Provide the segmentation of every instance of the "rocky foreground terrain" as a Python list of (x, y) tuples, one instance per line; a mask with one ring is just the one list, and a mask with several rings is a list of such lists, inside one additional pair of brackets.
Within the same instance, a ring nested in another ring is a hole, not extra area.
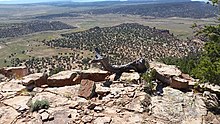
[[(130, 124), (146, 124), (166, 124), (170, 123), (195, 124), (206, 124), (211, 123), (216, 124), (220, 124), (220, 117), (217, 113), (219, 109), (219, 98), (220, 88), (216, 86), (204, 85), (206, 87), (206, 91), (197, 90), (193, 87), (200, 85), (196, 85), (196, 80), (183, 73), (174, 66), (170, 66), (159, 63), (150, 63), (150, 67), (156, 70), (156, 74), (155, 79), (152, 83), (157, 85), (152, 95), (148, 94), (146, 90), (146, 81), (142, 79), (138, 73), (123, 73), (119, 81), (111, 81), (115, 74), (111, 75), (108, 72), (97, 69), (81, 70), (75, 70), (63, 71), (49, 77), (43, 73), (39, 73), (29, 74), (26, 67), (18, 67), (2, 68), (5, 76), (1, 76), (0, 89), (0, 124), (43, 124), (82, 124), (86, 123), (99, 124), (119, 124), (123, 123)], [(16, 79), (8, 79), (7, 77), (12, 74), (15, 75)], [(166, 85), (159, 85), (166, 83)]]

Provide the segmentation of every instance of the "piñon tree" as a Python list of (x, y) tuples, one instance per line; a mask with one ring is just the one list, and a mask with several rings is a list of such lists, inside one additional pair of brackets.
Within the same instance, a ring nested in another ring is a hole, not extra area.
[[(216, 25), (207, 25), (203, 27), (204, 28), (200, 30), (199, 33), (202, 34), (208, 38), (208, 42), (206, 42), (204, 47), (204, 51), (200, 57), (198, 65), (192, 70), (192, 73), (193, 75), (201, 80), (201, 82), (207, 82), (220, 85), (220, 21), (218, 20)], [(219, 8), (219, 0), (210, 0), (214, 6), (218, 6)]]

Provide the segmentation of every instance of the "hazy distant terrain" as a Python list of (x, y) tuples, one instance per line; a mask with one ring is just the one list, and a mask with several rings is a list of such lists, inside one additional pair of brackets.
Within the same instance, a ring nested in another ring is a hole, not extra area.
[(0, 38), (14, 37), (22, 35), (34, 33), (44, 31), (50, 31), (66, 29), (72, 29), (77, 28), (72, 26), (71, 26), (58, 21), (50, 21), (52, 22), (46, 21), (30, 21), (32, 22), (20, 23), (16, 23), (9, 26), (1, 26), (0, 29)]
[[(193, 34), (193, 31), (190, 27), (195, 23), (200, 25), (209, 24), (214, 24), (213, 18), (216, 16), (212, 11), (216, 12), (217, 8), (201, 2), (180, 2), (176, 3), (172, 0), (168, 1), (160, 0), (162, 1), (132, 1), (122, 2), (112, 1), (106, 2), (84, 3), (60, 2), (35, 4), (5, 5), (0, 5), (0, 67), (10, 65), (12, 65), (11, 61), (18, 60), (22, 61), (25, 60), (30, 59), (30, 57), (46, 57), (55, 56), (62, 53), (69, 53), (73, 52), (80, 59), (90, 57), (94, 54), (90, 51), (95, 47), (102, 47), (101, 49), (107, 54), (108, 54), (107, 50), (112, 50), (102, 46), (107, 46), (108, 42), (114, 43), (120, 45), (119, 40), (124, 42), (124, 44), (128, 44), (132, 43), (132, 40), (137, 41), (136, 46), (143, 40), (146, 48), (144, 48), (148, 52), (147, 46), (148, 47), (153, 45), (146, 41), (152, 40), (154, 44), (160, 41), (157, 37), (163, 37), (164, 34), (157, 33), (157, 35), (149, 35), (151, 37), (144, 37), (148, 35), (144, 31), (145, 36), (140, 36), (135, 34), (131, 34), (138, 37), (132, 37), (122, 30), (124, 30), (129, 32), (133, 30), (137, 33), (146, 26), (149, 26), (149, 29), (156, 29), (156, 31), (168, 31), (170, 39), (164, 39), (168, 43), (173, 43), (177, 40), (184, 43), (187, 38), (192, 38)], [(157, 59), (171, 54), (155, 54), (155, 51), (148, 51), (153, 53), (154, 55), (145, 56), (149, 59)], [(120, 51), (115, 50), (113, 55), (109, 56), (117, 60), (123, 56), (118, 56)], [(47, 44), (41, 42), (46, 40), (52, 44), (56, 43), (64, 43), (56, 46), (57, 48), (52, 47)], [(104, 34), (97, 32), (93, 28), (99, 26), (100, 30), (106, 32)], [(83, 47), (77, 45), (73, 45), (74, 41), (78, 44), (84, 44), (86, 50), (81, 48)], [(133, 48), (126, 52), (138, 53), (134, 52), (137, 48)], [(125, 26), (127, 27), (131, 26), (131, 29), (124, 27), (123, 23), (129, 23)], [(95, 37), (100, 38), (98, 42), (94, 41)], [(72, 33), (75, 37), (66, 37)], [(81, 34), (77, 32), (81, 32), (82, 36), (79, 37), (75, 34)], [(128, 25), (135, 23), (139, 26)], [(103, 45), (99, 46), (99, 42), (103, 43)], [(138, 56), (134, 55), (132, 59)], [(89, 48), (86, 47), (85, 45), (89, 45)], [(118, 35), (114, 35), (114, 33), (118, 33)], [(87, 39), (89, 35), (91, 39)], [(72, 51), (73, 47), (76, 51)], [(131, 59), (123, 59), (127, 61)], [(69, 43), (66, 47), (67, 41)], [(126, 39), (120, 39), (124, 37)], [(109, 33), (110, 35), (105, 35)], [(183, 56), (179, 54), (178, 56)]]
[(218, 10), (217, 8), (212, 6), (205, 3), (199, 2), (185, 2), (181, 3), (182, 2), (178, 3), (160, 4), (145, 4), (135, 5), (131, 5), (116, 7), (102, 9), (92, 10), (87, 13), (96, 14), (106, 14), (110, 13), (119, 14), (128, 14), (146, 16), (159, 17), (163, 18), (172, 17), (193, 18), (205, 18), (216, 17), (217, 12)]

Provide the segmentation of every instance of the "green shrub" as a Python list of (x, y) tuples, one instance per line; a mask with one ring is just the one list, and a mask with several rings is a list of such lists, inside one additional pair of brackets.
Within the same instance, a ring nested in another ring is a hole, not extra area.
[(201, 55), (202, 54), (198, 53), (196, 54), (190, 54), (187, 56), (182, 58), (170, 57), (166, 57), (159, 60), (159, 61), (169, 65), (176, 65), (183, 73), (192, 74), (192, 69), (194, 69), (197, 65), (199, 63), (199, 59)]
[(48, 109), (49, 108), (49, 104), (48, 100), (36, 100), (35, 102), (31, 104), (31, 108), (30, 106), (32, 112), (37, 111), (41, 109)]
[(63, 67), (58, 67), (53, 69), (49, 72), (49, 76), (53, 75), (65, 70)]
[(151, 95), (153, 93), (154, 85), (152, 81), (155, 79), (156, 70), (152, 69), (154, 70), (149, 70), (149, 71), (143, 74), (142, 75), (143, 80), (147, 82), (145, 82), (144, 90), (145, 92)]

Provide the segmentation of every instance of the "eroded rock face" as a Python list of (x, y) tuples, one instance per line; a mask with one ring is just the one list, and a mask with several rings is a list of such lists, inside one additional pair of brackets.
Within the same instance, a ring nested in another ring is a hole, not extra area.
[(178, 89), (187, 89), (188, 87), (189, 82), (187, 80), (177, 77), (173, 77), (170, 83), (170, 87)]
[(24, 86), (28, 86), (33, 85), (39, 87), (42, 85), (48, 84), (47, 83), (47, 75), (46, 75), (43, 73), (33, 73), (35, 74), (31, 74), (22, 78), (22, 83)]
[(151, 68), (156, 70), (155, 77), (158, 80), (167, 85), (169, 85), (173, 88), (178, 89), (187, 89), (189, 84), (189, 81), (192, 81), (192, 79), (189, 75), (185, 74), (182, 73), (176, 66), (172, 65), (168, 65), (156, 62), (152, 62), (154, 63), (150, 63)]
[(26, 66), (22, 66), (18, 67), (6, 67), (0, 70), (0, 73), (6, 76), (7, 77), (11, 77), (20, 78), (25, 76), (29, 74), (28, 70)]
[(1, 82), (0, 85), (0, 95), (1, 93), (0, 97), (2, 97), (2, 99), (5, 99), (9, 97), (15, 96), (18, 92), (26, 89), (27, 88), (18, 82), (21, 82), (16, 80), (12, 80), (9, 82)]
[(54, 75), (52, 75), (52, 76), (48, 78), (47, 85), (51, 87), (57, 87), (68, 86), (78, 84), (81, 82), (73, 81), (73, 80), (77, 75), (77, 73), (73, 71), (62, 71)]
[(109, 72), (97, 69), (91, 69), (87, 70), (73, 70), (78, 73), (78, 76), (75, 78), (74, 79), (75, 82), (79, 82), (83, 79), (86, 79), (91, 80), (96, 82), (105, 81), (107, 76), (111, 75), (110, 74)]
[[(144, 92), (143, 89), (144, 84), (135, 84), (130, 82), (130, 80), (112, 82), (112, 84), (107, 87), (101, 82), (96, 82), (86, 79), (80, 79), (81, 83), (76, 85), (60, 87), (35, 87), (32, 93), (22, 89), (26, 88), (21, 84), (25, 79), (24, 77), (23, 80), (12, 80), (9, 82), (0, 82), (0, 97), (2, 104), (0, 104), (0, 123), (5, 124), (13, 122), (17, 124), (21, 124), (25, 123), (30, 124), (55, 124), (78, 123), (84, 123), (105, 124), (110, 123), (117, 124), (126, 123), (131, 124), (150, 123), (163, 123), (161, 124), (174, 123), (186, 124), (195, 123), (214, 123), (218, 124), (220, 117), (209, 113), (207, 109), (207, 105), (211, 105), (213, 107), (219, 106), (219, 101), (216, 96), (207, 92), (203, 94), (197, 94), (189, 91), (185, 93), (179, 90), (168, 87), (163, 88), (163, 96), (151, 96)], [(27, 104), (29, 100), (33, 103), (37, 100), (48, 100), (50, 108), (29, 113)], [(26, 85), (36, 83), (43, 74), (39, 74), (34, 76), (33, 75), (28, 78), (26, 78)], [(53, 79), (64, 80), (71, 77), (71, 73), (66, 73), (66, 77), (61, 75)], [(77, 72), (75, 77), (73, 80), (79, 76), (80, 78), (80, 73)], [(19, 114), (23, 114), (19, 118), (15, 119)], [(22, 91), (29, 92), (26, 94), (22, 94)], [(183, 78), (184, 77), (179, 76), (181, 79), (192, 80)], [(33, 77), (34, 81), (32, 81), (30, 77)], [(38, 83), (42, 86), (42, 83)]]
[(95, 94), (95, 90), (96, 86), (95, 87), (95, 82), (90, 80), (82, 80), (80, 86), (79, 93), (78, 93), (80, 97), (83, 97), (87, 99), (91, 99)]

